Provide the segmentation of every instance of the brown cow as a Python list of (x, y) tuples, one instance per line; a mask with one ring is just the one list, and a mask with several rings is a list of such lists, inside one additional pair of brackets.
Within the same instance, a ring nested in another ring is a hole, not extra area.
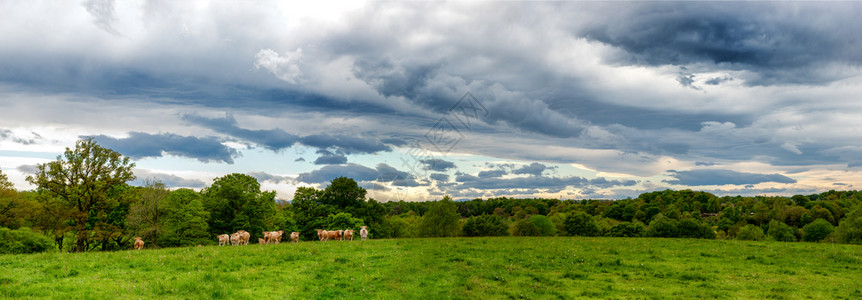
[(240, 239), (240, 243), (242, 243), (244, 245), (248, 245), (250, 237), (250, 233), (247, 233), (249, 232), (243, 230), (239, 230), (237, 233), (239, 234)]
[(259, 238), (259, 244), (262, 245), (266, 245), (266, 242), (264, 238)]
[(352, 241), (353, 239), (353, 232), (354, 230), (349, 229), (344, 231), (343, 239)]
[(321, 229), (316, 229), (317, 231), (318, 236), (320, 241), (322, 242), (326, 241), (326, 240), (328, 236), (327, 232)]
[(240, 235), (238, 232), (230, 235), (230, 241), (231, 245), (239, 245), (240, 241)]
[(327, 239), (337, 239), (338, 237), (338, 232), (336, 231), (326, 231), (327, 233)]
[(142, 241), (141, 237), (135, 237), (134, 248), (136, 250), (141, 250), (143, 247), (144, 246), (144, 242)]
[(293, 232), (290, 234), (290, 238), (292, 242), (298, 242), (299, 236), (299, 232)]
[(270, 243), (271, 233), (272, 232), (264, 231), (263, 232), (263, 237), (264, 243)]
[(368, 234), (367, 226), (361, 226), (360, 234), (362, 242), (363, 240), (364, 242), (367, 238)]
[(230, 241), (230, 236), (227, 234), (217, 235), (219, 242), (219, 246), (222, 246), (229, 243)]
[(272, 232), (273, 236), (274, 234), (274, 241), (276, 244), (280, 244), (280, 240), (282, 239), (283, 232), (284, 232), (283, 230), (279, 230), (279, 231)]

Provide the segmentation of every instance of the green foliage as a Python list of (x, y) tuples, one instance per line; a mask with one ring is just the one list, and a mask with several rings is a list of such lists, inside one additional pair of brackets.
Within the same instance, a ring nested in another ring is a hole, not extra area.
[(202, 197), (199, 193), (189, 189), (179, 189), (172, 192), (163, 200), (159, 204), (159, 209), (162, 213), (163, 232), (162, 237), (163, 245), (168, 246), (191, 246), (199, 244), (211, 244), (212, 240), (207, 221), (209, 217), (209, 212), (204, 209)]
[(505, 219), (497, 215), (482, 215), (471, 217), (466, 219), (462, 229), (464, 236), (472, 237), (481, 236), (504, 236), (509, 234), (509, 227), (506, 223)]
[(516, 219), (516, 220), (510, 229), (510, 234), (513, 236), (540, 236), (541, 234), (540, 230), (536, 224), (530, 220), (525, 218), (526, 219)]
[(566, 218), (565, 223), (566, 230), (570, 235), (585, 236), (598, 236), (600, 233), (600, 229), (597, 224), (593, 217), (588, 214), (584, 212), (577, 212), (570, 215)]
[(655, 218), (650, 223), (645, 235), (649, 237), (679, 237), (679, 222), (673, 219), (666, 217), (660, 215)]
[(833, 225), (824, 219), (818, 219), (814, 221), (803, 227), (803, 240), (810, 242), (816, 242), (824, 239), (835, 230)]
[(421, 222), (421, 218), (411, 211), (397, 216), (386, 217), (382, 225), (385, 231), (389, 233), (389, 238), (409, 238), (418, 237), (418, 229)]
[(339, 177), (332, 180), (329, 186), (324, 189), (322, 199), (321, 198), (323, 204), (332, 205), (340, 208), (357, 207), (355, 208), (361, 207), (365, 200), (366, 190), (358, 185), (353, 179), (345, 177)]
[(622, 222), (612, 227), (608, 235), (612, 237), (639, 237), (643, 236), (645, 229), (644, 224), (638, 221), (632, 222)]
[(739, 229), (739, 231), (736, 236), (737, 239), (742, 240), (755, 240), (753, 241), (761, 240), (765, 237), (762, 229), (758, 226), (752, 224), (748, 224)]
[(780, 221), (776, 220), (771, 220), (768, 225), (767, 235), (771, 237), (774, 241), (789, 242), (795, 242), (796, 238), (794, 232), (792, 228), (786, 224)]
[(145, 186), (137, 189), (139, 199), (131, 205), (128, 217), (128, 225), (132, 235), (141, 237), (149, 245), (164, 246), (159, 240), (163, 233), (161, 216), (162, 212), (159, 207), (161, 202), (171, 193), (162, 182), (152, 182), (147, 180)]
[(33, 231), (25, 227), (13, 230), (0, 227), (0, 254), (26, 254), (43, 252), (57, 249), (57, 247), (53, 241), (49, 238)]
[[(333, 230), (344, 230), (351, 229), (355, 230), (358, 234), (361, 226), (365, 226), (362, 219), (355, 218), (349, 213), (339, 213), (337, 214), (329, 215), (326, 220), (325, 227), (322, 229)], [(372, 235), (372, 228), (369, 228), (369, 239)]]
[(687, 218), (679, 221), (677, 229), (678, 231), (679, 237), (696, 238), (715, 239), (715, 233), (709, 225), (702, 223), (695, 219), (691, 218)]
[(460, 216), (457, 212), (457, 208), (448, 195), (441, 200), (434, 203), (429, 210), (423, 217), (419, 231), (420, 236), (425, 237), (438, 237), (455, 236), (460, 233), (460, 223), (459, 225)]
[(837, 229), (838, 237), (839, 241), (845, 243), (862, 244), (862, 205), (857, 205), (856, 208), (846, 215), (844, 219), (842, 219)]
[(211, 236), (227, 233), (232, 233), (238, 230), (246, 230), (254, 236), (262, 236), (262, 232), (267, 228), (267, 221), (276, 211), (274, 198), (276, 192), (261, 192), (259, 183), (255, 178), (245, 174), (233, 173), (215, 179), (212, 185), (202, 190), (203, 204), (206, 210), (210, 212), (208, 223)]
[[(46, 197), (60, 200), (55, 203), (70, 211), (69, 215), (74, 224), (72, 230), (76, 231), (76, 251), (81, 252), (86, 250), (96, 241), (114, 237), (123, 224), (107, 220), (123, 221), (109, 215), (122, 204), (127, 206), (125, 193), (129, 189), (117, 188), (136, 178), (131, 170), (135, 165), (130, 159), (110, 149), (101, 147), (91, 138), (77, 140), (74, 150), (68, 148), (56, 161), (37, 165), (38, 171), (33, 175), (27, 177), (28, 182), (37, 186)], [(128, 208), (119, 207), (122, 211)]]

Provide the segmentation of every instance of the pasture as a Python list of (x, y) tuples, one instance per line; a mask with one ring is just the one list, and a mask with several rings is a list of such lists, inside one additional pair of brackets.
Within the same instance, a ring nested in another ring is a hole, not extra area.
[(282, 243), (278, 245), (216, 246), (88, 253), (52, 253), (0, 256), (0, 297), (27, 298), (385, 298), (694, 298), (803, 298), (862, 299), (862, 247), (853, 245), (677, 239), (552, 237), (491, 237), (415, 239)]

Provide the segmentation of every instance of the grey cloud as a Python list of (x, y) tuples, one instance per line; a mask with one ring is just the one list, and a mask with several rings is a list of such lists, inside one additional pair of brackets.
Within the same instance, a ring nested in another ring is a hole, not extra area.
[(434, 171), (443, 172), (449, 169), (456, 168), (455, 163), (451, 162), (441, 159), (435, 159), (430, 159), (420, 160), (421, 163), (425, 164), (425, 169)]
[(20, 137), (10, 130), (6, 129), (2, 129), (0, 132), (0, 140), (10, 140), (16, 143), (27, 145), (35, 144), (45, 139), (42, 136), (35, 132), (31, 132), (32, 137)]
[(112, 149), (126, 156), (136, 159), (152, 157), (160, 157), (166, 154), (197, 159), (202, 162), (224, 162), (230, 164), (234, 163), (234, 159), (240, 155), (237, 151), (224, 145), (215, 138), (209, 137), (202, 138), (181, 136), (175, 134), (163, 133), (155, 135), (141, 132), (130, 132), (128, 138), (115, 138), (103, 135), (93, 136), (94, 140), (104, 147)]
[(384, 186), (380, 184), (374, 182), (370, 182), (364, 181), (365, 182), (360, 182), (358, 183), (360, 187), (364, 188), (367, 190), (386, 190), (388, 189)]
[(298, 158), (293, 161), (298, 162), (302, 162), (307, 161), (303, 158), (301, 157)]
[(297, 181), (309, 183), (325, 183), (335, 178), (343, 176), (351, 178), (357, 181), (374, 181), (378, 178), (379, 174), (378, 170), (373, 169), (360, 165), (352, 163), (344, 165), (328, 165), (316, 170), (306, 173), (298, 174)]
[(116, 36), (122, 35), (114, 28), (113, 24), (117, 19), (115, 15), (114, 2), (113, 0), (89, 0), (82, 3), (86, 10), (92, 15), (94, 24), (106, 32)]
[(704, 82), (704, 84), (711, 85), (718, 85), (725, 82), (734, 80), (733, 79), (733, 78), (729, 76), (726, 76), (722, 77), (714, 77), (709, 79)]
[(548, 169), (546, 165), (539, 163), (534, 162), (529, 165), (516, 169), (511, 172), (514, 174), (528, 174), (536, 176), (540, 176), (544, 171)]
[(700, 169), (702, 170), (678, 171), (670, 170), (668, 175), (674, 178), (673, 180), (664, 180), (665, 183), (673, 184), (694, 186), (713, 185), (740, 185), (755, 184), (767, 182), (788, 183), (796, 183), (796, 180), (780, 174), (767, 174), (749, 173), (718, 169)]
[(477, 176), (480, 178), (497, 178), (502, 177), (502, 176), (507, 174), (508, 173), (504, 170), (488, 170), (484, 171), (480, 171)]
[(434, 180), (442, 182), (448, 182), (450, 176), (447, 174), (435, 173), (428, 176), (433, 180)]
[(207, 185), (202, 180), (194, 179), (189, 179), (174, 175), (149, 171), (149, 170), (137, 168), (133, 170), (137, 178), (130, 184), (137, 186), (144, 186), (147, 181), (153, 182), (156, 181), (163, 183), (165, 186), (173, 188), (202, 188)]
[(246, 173), (250, 176), (254, 177), (260, 182), (271, 182), (277, 184), (285, 183), (286, 184), (291, 184), (296, 182), (293, 178), (285, 176), (276, 175), (258, 171), (259, 172), (252, 172)]
[(39, 171), (37, 166), (35, 165), (21, 165), (17, 167), (16, 166), (16, 170), (22, 173), (27, 174), (35, 174)]
[(378, 173), (377, 180), (383, 182), (391, 182), (401, 180), (408, 180), (408, 179), (412, 180), (412, 176), (406, 172), (400, 171), (395, 168), (384, 163), (382, 163), (377, 165), (377, 169)]
[(299, 139), (299, 142), (305, 145), (322, 149), (334, 148), (337, 151), (345, 154), (360, 153), (373, 153), (391, 151), (392, 148), (378, 141), (367, 138), (351, 136), (320, 134), (313, 135), (305, 136)]
[(695, 166), (713, 166), (717, 164), (713, 162), (705, 162), (697, 161), (699, 162), (695, 162)]
[(313, 162), (315, 165), (336, 164), (344, 164), (348, 161), (346, 156), (340, 155), (324, 155), (319, 157)]
[(288, 133), (280, 129), (260, 130), (251, 130), (240, 128), (231, 113), (222, 118), (208, 118), (192, 114), (186, 114), (181, 116), (182, 119), (191, 123), (211, 129), (217, 132), (225, 134), (257, 144), (274, 151), (289, 148), (300, 138), (296, 135)]

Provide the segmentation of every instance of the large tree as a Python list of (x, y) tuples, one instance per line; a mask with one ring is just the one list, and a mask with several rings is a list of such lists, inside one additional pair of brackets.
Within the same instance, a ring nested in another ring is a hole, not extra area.
[(55, 203), (69, 210), (73, 224), (72, 229), (76, 234), (76, 251), (81, 252), (85, 251), (94, 239), (113, 237), (113, 234), (105, 235), (105, 230), (114, 231), (118, 224), (111, 224), (116, 218), (111, 214), (117, 212), (128, 189), (123, 188), (127, 182), (136, 179), (131, 169), (136, 165), (130, 159), (113, 150), (101, 147), (91, 138), (77, 140), (75, 149), (66, 148), (64, 154), (55, 161), (37, 165), (38, 171), (34, 175), (26, 177), (29, 182), (37, 186), (39, 190), (50, 198), (58, 199)]
[(136, 188), (138, 197), (137, 201), (131, 205), (128, 217), (129, 227), (134, 234), (141, 237), (149, 245), (162, 245), (158, 239), (162, 234), (163, 228), (162, 228), (160, 204), (171, 193), (165, 185), (165, 184), (159, 181), (151, 181), (147, 180), (144, 187)]
[(457, 207), (447, 194), (441, 200), (434, 203), (425, 215), (423, 215), (419, 231), (421, 236), (426, 237), (450, 237), (458, 235), (461, 229), (459, 224), (460, 216), (457, 211)]
[(257, 179), (248, 175), (237, 173), (233, 173), (215, 179), (212, 185), (202, 191), (204, 208), (210, 212), (209, 223), (210, 232), (214, 235), (234, 232), (238, 230), (245, 230), (255, 236), (260, 236), (268, 226), (267, 222), (276, 213), (275, 200), (275, 192), (262, 192)]

